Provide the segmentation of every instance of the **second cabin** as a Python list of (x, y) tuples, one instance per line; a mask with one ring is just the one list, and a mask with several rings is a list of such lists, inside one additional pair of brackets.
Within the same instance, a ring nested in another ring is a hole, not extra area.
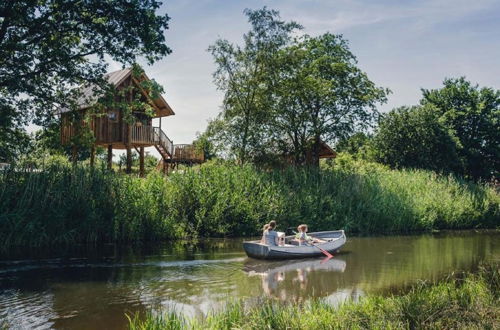
[[(115, 102), (124, 102), (131, 104), (136, 100), (140, 100), (140, 104), (147, 104), (152, 110), (152, 114), (147, 112), (146, 107), (132, 110), (132, 120), (126, 120), (123, 109), (108, 107), (100, 108), (95, 106), (98, 102), (93, 96), (95, 87), (90, 86), (82, 90), (82, 96), (77, 102), (77, 110), (61, 109), (61, 143), (67, 145), (78, 135), (82, 128), (83, 120), (75, 120), (75, 118), (83, 118), (88, 114), (90, 119), (86, 121), (85, 127), (89, 128), (93, 135), (94, 141), (91, 154), (91, 165), (94, 159), (95, 146), (101, 146), (107, 148), (108, 154), (108, 169), (112, 164), (112, 149), (125, 149), (127, 153), (127, 173), (131, 172), (131, 149), (135, 149), (139, 154), (141, 176), (144, 175), (144, 148), (155, 146), (162, 158), (161, 162), (163, 170), (167, 172), (169, 166), (173, 168), (176, 164), (183, 163), (187, 164), (200, 163), (204, 161), (203, 151), (199, 151), (191, 144), (174, 144), (161, 127), (162, 118), (176, 114), (160, 94), (154, 97), (146, 90), (144, 82), (150, 81), (144, 71), (136, 75), (131, 68), (108, 73), (105, 77), (108, 83), (114, 87), (117, 92), (115, 98)], [(159, 118), (159, 126), (153, 125), (153, 118)]]

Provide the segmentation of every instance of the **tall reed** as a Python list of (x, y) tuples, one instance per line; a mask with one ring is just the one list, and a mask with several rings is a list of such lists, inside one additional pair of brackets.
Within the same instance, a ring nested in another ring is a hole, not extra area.
[(100, 168), (54, 166), (39, 172), (11, 171), (0, 174), (0, 244), (4, 246), (21, 245), (54, 245), (62, 243), (134, 241), (139, 240), (161, 240), (196, 236), (207, 237), (258, 235), (263, 224), (273, 219), (278, 221), (280, 231), (303, 222), (309, 224), (311, 230), (345, 229), (349, 231), (367, 234), (442, 229), (498, 227), (500, 222), (500, 196), (493, 189), (486, 186), (463, 182), (451, 177), (442, 177), (426, 171), (393, 171), (380, 166), (364, 165), (319, 170), (290, 168), (285, 170), (263, 171), (250, 166), (210, 163), (195, 169), (173, 174), (166, 178), (154, 172), (144, 179), (110, 172)]

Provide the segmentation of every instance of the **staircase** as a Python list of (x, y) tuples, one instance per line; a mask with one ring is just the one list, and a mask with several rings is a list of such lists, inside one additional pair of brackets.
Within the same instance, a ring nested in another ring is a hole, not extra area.
[(158, 151), (162, 157), (164, 161), (166, 161), (173, 158), (174, 150), (174, 145), (173, 143), (163, 131), (160, 127), (154, 127), (153, 130), (154, 139), (155, 143), (155, 147)]

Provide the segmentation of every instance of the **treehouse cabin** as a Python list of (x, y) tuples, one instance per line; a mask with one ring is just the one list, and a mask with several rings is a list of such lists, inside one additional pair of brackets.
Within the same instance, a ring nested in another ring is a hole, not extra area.
[[(313, 150), (314, 146), (313, 146), (305, 152), (305, 159), (300, 159), (304, 164), (312, 166), (319, 166), (319, 159), (332, 159), (336, 158), (337, 154), (327, 143), (322, 140), (319, 140), (317, 150), (317, 155)], [(298, 163), (297, 159), (291, 154), (283, 154), (283, 158), (286, 164), (293, 164), (297, 165)]]
[[(167, 170), (167, 164), (188, 163), (200, 163), (204, 161), (203, 152), (198, 152), (193, 146), (184, 144), (175, 145), (161, 127), (161, 118), (174, 115), (174, 112), (164, 98), (160, 95), (153, 99), (144, 88), (143, 82), (150, 80), (145, 73), (134, 75), (131, 68), (108, 73), (104, 78), (119, 91), (123, 91), (115, 96), (115, 102), (125, 102), (131, 104), (139, 99), (141, 103), (149, 105), (153, 110), (153, 117), (146, 113), (146, 109), (140, 109), (132, 112), (132, 120), (126, 120), (122, 109), (107, 108), (101, 109), (95, 106), (98, 102), (93, 95), (93, 86), (83, 89), (81, 99), (77, 100), (78, 109), (73, 111), (66, 109), (61, 109), (61, 143), (66, 145), (71, 143), (85, 128), (89, 128), (95, 140), (91, 154), (91, 165), (94, 161), (95, 146), (101, 146), (107, 148), (108, 154), (108, 169), (112, 164), (112, 149), (125, 149), (127, 153), (127, 172), (131, 171), (131, 150), (134, 149), (139, 153), (141, 177), (144, 173), (144, 148), (154, 146), (160, 154), (164, 165), (163, 170)], [(159, 123), (158, 127), (153, 126), (153, 118), (159, 118)], [(86, 121), (82, 120), (88, 115), (90, 119)], [(76, 154), (76, 148), (73, 142), (74, 154)], [(189, 149), (189, 153), (183, 152)]]

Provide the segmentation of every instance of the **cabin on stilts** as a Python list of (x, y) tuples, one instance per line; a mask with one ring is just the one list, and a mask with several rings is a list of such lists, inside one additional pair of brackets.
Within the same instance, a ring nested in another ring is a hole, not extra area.
[[(133, 120), (126, 121), (122, 109), (106, 108), (96, 111), (94, 107), (97, 101), (92, 96), (94, 88), (90, 86), (82, 90), (82, 100), (77, 102), (78, 108), (74, 110), (61, 109), (61, 144), (68, 145), (77, 134), (83, 125), (87, 126), (92, 133), (95, 141), (91, 149), (91, 166), (94, 162), (95, 146), (101, 146), (107, 148), (107, 166), (111, 170), (112, 164), (113, 149), (125, 149), (127, 157), (126, 168), (127, 173), (131, 172), (132, 157), (131, 150), (135, 149), (139, 154), (139, 175), (144, 176), (144, 148), (149, 147), (155, 147), (161, 156), (162, 170), (168, 174), (169, 164), (171, 168), (180, 163), (192, 164), (204, 162), (203, 152), (198, 150), (191, 145), (181, 144), (174, 144), (161, 127), (162, 118), (176, 114), (162, 96), (152, 98), (148, 92), (144, 90), (142, 82), (149, 79), (144, 72), (139, 75), (133, 74), (133, 69), (129, 68), (109, 73), (105, 77), (108, 82), (115, 87), (117, 91), (122, 90), (127, 91), (116, 98), (126, 98), (118, 101), (133, 102), (139, 97), (144, 104), (148, 104), (153, 110), (153, 117), (146, 113), (146, 109), (140, 109), (132, 112)], [(77, 118), (84, 118), (88, 112), (90, 119), (85, 122), (79, 119), (75, 121), (75, 110), (78, 115)], [(153, 118), (159, 118), (159, 126), (153, 126)], [(76, 156), (76, 146), (73, 151)], [(130, 88), (132, 83), (134, 88)]]

